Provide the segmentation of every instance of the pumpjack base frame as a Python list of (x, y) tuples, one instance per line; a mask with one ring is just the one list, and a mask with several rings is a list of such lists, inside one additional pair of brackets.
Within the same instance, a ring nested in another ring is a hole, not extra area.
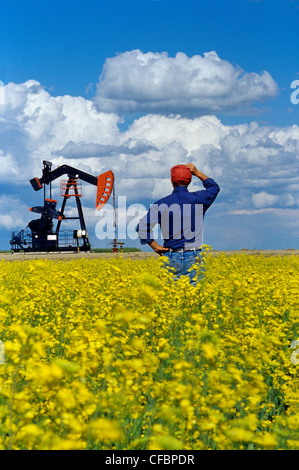
[[(43, 235), (43, 240), (38, 239), (34, 240), (35, 235), (30, 233), (31, 232), (26, 229), (20, 233), (14, 232), (12, 234), (12, 240), (16, 242), (11, 245), (11, 250), (16, 253), (22, 252), (27, 253), (52, 253), (63, 252), (85, 252), (90, 251), (91, 247), (87, 239), (75, 239), (73, 236), (73, 231), (61, 231), (58, 235), (54, 233)], [(46, 240), (47, 235), (56, 239), (53, 240)], [(41, 238), (41, 235), (37, 236)]]

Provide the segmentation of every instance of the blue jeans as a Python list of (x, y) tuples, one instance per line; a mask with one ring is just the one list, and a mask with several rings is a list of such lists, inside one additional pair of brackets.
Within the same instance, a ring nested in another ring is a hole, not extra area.
[[(163, 256), (167, 257), (169, 261), (166, 265), (167, 269), (172, 268), (171, 271), (174, 275), (175, 281), (183, 275), (188, 276), (191, 284), (196, 285), (196, 280), (204, 279), (204, 264), (201, 252), (201, 250), (187, 251), (182, 251), (176, 252), (169, 252), (163, 253)], [(200, 264), (199, 270), (197, 269), (190, 269), (196, 264)]]

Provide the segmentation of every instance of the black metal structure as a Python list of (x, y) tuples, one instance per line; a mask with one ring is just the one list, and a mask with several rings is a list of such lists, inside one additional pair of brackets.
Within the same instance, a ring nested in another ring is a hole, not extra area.
[[(80, 251), (89, 251), (91, 247), (89, 241), (81, 203), (80, 180), (84, 181), (97, 187), (96, 207), (99, 211), (108, 200), (112, 191), (114, 182), (114, 176), (111, 170), (96, 177), (68, 165), (62, 165), (53, 170), (51, 169), (52, 163), (47, 161), (43, 161), (44, 166), (43, 171), (42, 178), (32, 178), (30, 182), (34, 190), (38, 191), (44, 188), (44, 205), (30, 208), (30, 211), (41, 214), (41, 218), (30, 221), (27, 227), (19, 232), (13, 232), (10, 242), (13, 251), (35, 252)], [(57, 201), (52, 198), (52, 192), (51, 183), (58, 178), (66, 174), (69, 178), (63, 185), (63, 200), (60, 212), (56, 208)], [(71, 230), (70, 233), (60, 231), (62, 220), (76, 219), (79, 220), (81, 230)], [(78, 217), (66, 217), (64, 213), (67, 201), (71, 196), (75, 197), (78, 214)], [(49, 185), (50, 197), (46, 198), (46, 185)], [(57, 219), (57, 224), (55, 229), (53, 219)]]

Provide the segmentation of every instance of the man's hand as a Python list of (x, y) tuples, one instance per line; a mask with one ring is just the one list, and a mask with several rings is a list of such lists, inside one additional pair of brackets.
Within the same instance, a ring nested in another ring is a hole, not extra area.
[(195, 165), (191, 163), (186, 164), (186, 165), (190, 170), (193, 175), (198, 177), (201, 181), (205, 181), (203, 180), (208, 179), (208, 176), (204, 175), (201, 171), (199, 171)]
[(149, 245), (155, 252), (161, 256), (164, 253), (169, 251), (169, 248), (165, 248), (165, 247), (159, 245), (156, 241), (152, 241)]
[(192, 174), (194, 174), (198, 171), (195, 165), (191, 163), (189, 163), (185, 165), (190, 169), (190, 170)]

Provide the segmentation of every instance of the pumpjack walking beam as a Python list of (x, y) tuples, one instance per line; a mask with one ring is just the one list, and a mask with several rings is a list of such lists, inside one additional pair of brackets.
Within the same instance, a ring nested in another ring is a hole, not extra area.
[(60, 166), (53, 170), (51, 170), (51, 162), (43, 161), (44, 165), (43, 174), (42, 178), (34, 178), (30, 180), (31, 185), (36, 192), (42, 189), (44, 184), (48, 184), (63, 175), (67, 174), (69, 178), (79, 179), (93, 185), (97, 186), (96, 208), (99, 209), (107, 202), (110, 196), (113, 187), (114, 179), (114, 173), (110, 170), (102, 174), (97, 177), (86, 173), (81, 170), (77, 169), (65, 164)]

